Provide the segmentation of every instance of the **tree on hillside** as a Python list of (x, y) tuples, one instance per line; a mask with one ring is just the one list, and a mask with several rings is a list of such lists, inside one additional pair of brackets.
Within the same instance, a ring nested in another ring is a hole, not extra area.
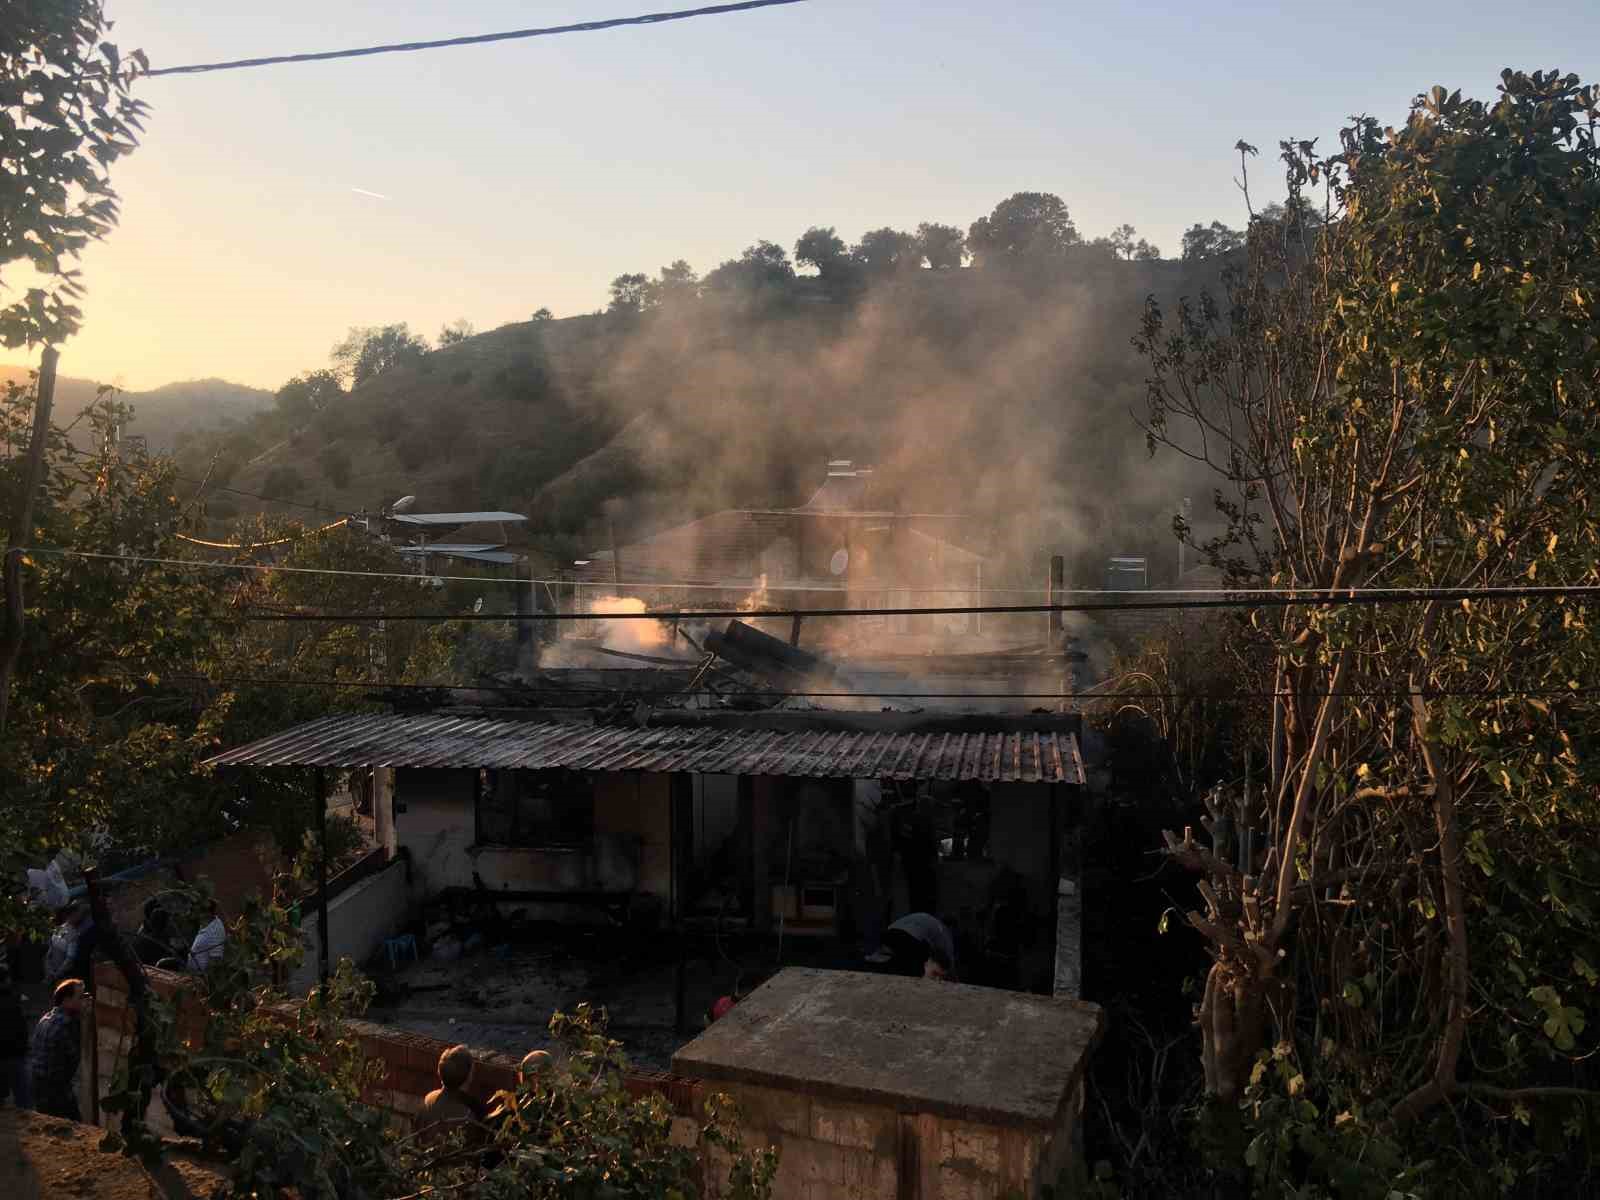
[(1192, 226), (1182, 235), (1182, 260), (1188, 262), (1197, 262), (1226, 256), (1239, 250), (1244, 246), (1245, 234), (1218, 221), (1213, 221), (1208, 227), (1197, 223)]
[(967, 256), (965, 236), (957, 227), (936, 223), (924, 222), (917, 225), (916, 238), (921, 255), (932, 270), (956, 269), (962, 266)]
[(796, 262), (813, 267), (824, 282), (831, 284), (847, 280), (852, 272), (848, 246), (837, 234), (834, 227), (820, 227), (812, 226), (795, 242), (794, 257)]
[(320, 369), (296, 376), (278, 390), (274, 399), (275, 408), (292, 422), (299, 424), (328, 409), (344, 397), (345, 393), (338, 374), (328, 369)]
[(110, 167), (136, 147), (147, 105), (131, 96), (130, 84), (148, 65), (142, 51), (123, 56), (106, 37), (111, 27), (100, 0), (58, 0), (8, 6), (0, 39), (0, 103), (5, 125), (0, 137), (0, 270), (25, 260), (38, 280), (8, 302), (0, 311), (0, 343), (8, 347), (60, 343), (78, 329), (82, 313), (74, 302), (83, 293), (72, 263), (89, 243), (105, 236), (117, 222), (118, 198), (110, 183)]
[(1019, 192), (1000, 202), (989, 216), (980, 218), (971, 225), (965, 243), (979, 266), (1007, 261), (1040, 260), (1058, 257), (1069, 247), (1080, 244), (1082, 239), (1071, 219), (1067, 206), (1059, 197), (1049, 193)]
[[(159, 705), (146, 703), (148, 679), (175, 661), (202, 650), (211, 628), (194, 615), (207, 610), (223, 587), (218, 578), (149, 563), (116, 561), (119, 553), (160, 560), (184, 555), (179, 535), (195, 516), (169, 459), (118, 455), (111, 435), (129, 412), (106, 393), (78, 419), (97, 451), (76, 452), (58, 425), (51, 432), (30, 544), (72, 548), (105, 557), (87, 558), (35, 554), (23, 557), (28, 609), (6, 734), (0, 746), (0, 868), (10, 879), (44, 863), (49, 846), (87, 850), (97, 834), (110, 834), (123, 846), (175, 847), (218, 827), (219, 808), (204, 781), (191, 780), (192, 764), (208, 742), (204, 725), (181, 696)], [(26, 439), (37, 401), (33, 389), (10, 384), (0, 389), (0, 440), (14, 445)], [(20, 470), (0, 470), (0, 513), (13, 513), (23, 479)], [(13, 930), (27, 917), (10, 887), (0, 890), (0, 929)]]
[(460, 343), (474, 336), (476, 332), (474, 327), (470, 322), (463, 318), (447, 324), (441, 327), (437, 340), (437, 346), (443, 347)]
[(554, 318), (552, 311), (547, 307), (541, 307), (534, 312), (531, 317), (532, 322), (537, 323), (551, 322)]
[(380, 327), (352, 327), (345, 339), (333, 348), (331, 356), (336, 372), (353, 388), (358, 387), (390, 369), (420, 362), (428, 350), (426, 339), (410, 332), (407, 324), (403, 322)]
[(887, 227), (865, 232), (852, 250), (852, 258), (868, 278), (880, 278), (900, 272), (919, 269), (922, 259), (920, 244), (914, 235)]
[(609, 289), (611, 298), (606, 312), (623, 317), (638, 316), (646, 309), (649, 298), (649, 279), (644, 273), (630, 273), (617, 276), (610, 282)]
[(1130, 224), (1124, 223), (1109, 235), (1109, 243), (1120, 259), (1145, 261), (1159, 259), (1160, 255), (1158, 248), (1142, 238), (1138, 237), (1136, 229)]
[(1309, 141), (1281, 143), (1292, 206), (1312, 187), (1326, 188), (1332, 217), (1299, 239), (1253, 238), (1223, 297), (1148, 310), (1138, 343), (1150, 366), (1149, 437), (1210, 462), (1223, 482), (1216, 505), (1226, 531), (1203, 548), (1234, 584), (1292, 589), (1503, 589), (1552, 584), (1556, 591), (1365, 606), (1304, 606), (1257, 610), (1239, 636), (1254, 639), (1271, 671), (1265, 787), (1219, 805), (1210, 846), (1168, 834), (1173, 859), (1203, 874), (1203, 910), (1188, 915), (1214, 955), (1198, 1013), (1207, 1088), (1221, 1103), (1218, 1131), (1241, 1122), (1235, 1161), (1265, 1195), (1507, 1194), (1548, 1177), (1562, 1196), (1595, 1187), (1600, 1022), (1591, 1020), (1600, 976), (1600, 760), (1600, 722), (1580, 688), (1600, 670), (1592, 601), (1559, 589), (1600, 583), (1600, 341), (1593, 335), (1600, 288), (1600, 92), (1571, 75), (1507, 73), (1492, 105), (1434, 88), (1394, 130), (1366, 117), (1342, 132), (1340, 153), (1322, 159)]
[(754, 294), (765, 290), (784, 287), (794, 278), (794, 270), (782, 246), (770, 241), (762, 240), (747, 248), (738, 259), (726, 261), (706, 275), (702, 289), (711, 294)]
[(700, 281), (697, 273), (687, 261), (680, 259), (660, 269), (657, 279), (650, 285), (650, 306), (670, 310), (698, 300), (700, 291)]

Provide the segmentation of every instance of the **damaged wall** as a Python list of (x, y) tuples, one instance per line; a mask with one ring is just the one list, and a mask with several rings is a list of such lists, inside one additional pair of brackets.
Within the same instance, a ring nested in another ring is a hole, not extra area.
[(586, 848), (477, 845), (475, 802), (478, 773), (469, 769), (401, 769), (395, 773), (396, 840), (412, 854), (416, 895), (432, 895), (448, 887), (472, 887), (474, 871), (494, 891), (643, 891), (665, 899), (670, 895), (669, 777), (636, 773), (597, 773), (594, 782), (594, 838)]

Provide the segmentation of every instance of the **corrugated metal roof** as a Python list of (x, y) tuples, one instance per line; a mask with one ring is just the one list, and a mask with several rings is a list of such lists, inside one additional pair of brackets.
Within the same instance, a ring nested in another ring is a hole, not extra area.
[(385, 519), (398, 523), (422, 526), (445, 525), (459, 525), (489, 522), (522, 522), (528, 520), (525, 515), (502, 511), (482, 511), (477, 512), (423, 513), (389, 513)]
[(322, 718), (211, 758), (211, 766), (356, 766), (569, 769), (881, 779), (964, 780), (1082, 784), (1083, 777), (1076, 739), (1070, 732), (921, 733), (837, 731), (787, 731), (670, 726), (644, 729), (443, 716), (342, 715)]

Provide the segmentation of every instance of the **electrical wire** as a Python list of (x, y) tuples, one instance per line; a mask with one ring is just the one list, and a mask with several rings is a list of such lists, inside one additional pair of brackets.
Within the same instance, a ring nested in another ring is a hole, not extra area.
[[(486, 684), (425, 684), (405, 682), (234, 676), (157, 672), (157, 679), (208, 683), (214, 686), (325, 687), (383, 692), (413, 691), (433, 693), (442, 691), (487, 692), (524, 696), (565, 696), (613, 694), (619, 699), (668, 698), (695, 695), (734, 699), (984, 699), (1079, 701), (1142, 700), (1207, 701), (1286, 698), (1298, 694), (1288, 690), (1244, 689), (1222, 692), (1204, 692), (1154, 689), (1124, 692), (1067, 691), (929, 692), (787, 690), (750, 688), (721, 690), (702, 688), (692, 692), (673, 689), (624, 690), (575, 684), (563, 687)], [(1459, 697), (1485, 699), (1511, 699), (1523, 697), (1587, 696), (1600, 693), (1600, 684), (1535, 688), (1462, 688), (1422, 689), (1426, 698)], [(1388, 689), (1342, 689), (1332, 692), (1318, 690), (1307, 694), (1318, 698), (1329, 695), (1343, 698), (1408, 699), (1413, 693), (1408, 687)], [(148, 675), (134, 672), (110, 672), (122, 678), (145, 680)]]
[(174, 533), (175, 537), (188, 543), (209, 548), (236, 550), (252, 550), (296, 543), (348, 524), (349, 518), (342, 518), (314, 530), (309, 530), (294, 536), (247, 544), (233, 544), (199, 539), (180, 533)]
[[(1582, 598), (1600, 594), (1600, 584), (1559, 584), (1458, 588), (1372, 587), (1341, 589), (1313, 588), (1243, 588), (1055, 589), (1055, 595), (1117, 598), (1103, 603), (1069, 603), (1036, 605), (815, 609), (775, 608), (707, 611), (670, 610), (631, 612), (464, 614), (413, 614), (403, 619), (566, 620), (736, 618), (753, 619), (801, 616), (1011, 614), (1086, 611), (1157, 611), (1191, 608), (1228, 608), (1534, 598)], [(742, 581), (723, 584), (661, 581), (612, 581), (492, 576), (461, 576), (218, 562), (40, 546), (23, 548), (24, 553), (171, 566), (188, 569), (248, 570), (423, 581), (434, 579), (489, 585), (576, 587), (598, 594), (606, 589), (643, 590), (657, 589), (731, 591), (760, 589)], [(862, 593), (948, 594), (976, 591), (986, 594), (1050, 595), (1048, 588), (891, 587), (863, 585), (853, 590)], [(815, 585), (768, 586), (768, 592), (847, 593), (852, 590)], [(331, 614), (314, 619), (400, 619), (388, 613)], [(1178, 598), (1171, 601), (1145, 600), (1154, 596)]]
[(615, 28), (671, 22), (706, 16), (729, 14), (805, 2), (801, 0), (743, 0), (739, 2), (626, 17), (433, 40), (379, 45), (345, 50), (262, 57), (155, 69), (141, 73), (150, 76), (188, 75), (283, 64), (313, 62), (482, 44), (572, 33), (601, 31)]
[[(966, 606), (782, 609), (663, 610), (638, 612), (418, 613), (361, 612), (327, 613), (243, 613), (229, 619), (248, 621), (535, 621), (542, 622), (631, 620), (687, 621), (716, 619), (811, 618), (902, 616), (1033, 615), (1085, 612), (1172, 611), (1255, 608), (1374, 606), (1382, 604), (1520, 599), (1554, 599), (1600, 597), (1600, 585), (1549, 586), (1486, 588), (1442, 588), (1349, 590), (1307, 589), (1301, 593), (1240, 595), (1226, 592), (1212, 593), (1209, 598), (1165, 601), (1107, 600), (1026, 605), (970, 605)], [(1129, 594), (1103, 591), (1074, 593), (1104, 596)]]
[[(174, 470), (173, 477), (183, 482), (195, 484), (203, 489), (225, 492), (269, 503), (299, 508), (327, 515), (336, 516), (342, 515), (340, 511), (323, 506), (266, 495), (215, 483)], [(84, 459), (95, 459), (103, 456), (93, 451), (81, 449), (70, 445), (61, 446), (61, 452), (69, 456)]]

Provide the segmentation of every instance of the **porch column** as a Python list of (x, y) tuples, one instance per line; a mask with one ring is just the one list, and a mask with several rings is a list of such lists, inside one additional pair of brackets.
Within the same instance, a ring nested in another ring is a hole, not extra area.
[(392, 860), (397, 852), (397, 834), (394, 821), (393, 794), (394, 790), (394, 770), (388, 767), (374, 767), (372, 777), (372, 798), (375, 840), (384, 853), (385, 860)]

